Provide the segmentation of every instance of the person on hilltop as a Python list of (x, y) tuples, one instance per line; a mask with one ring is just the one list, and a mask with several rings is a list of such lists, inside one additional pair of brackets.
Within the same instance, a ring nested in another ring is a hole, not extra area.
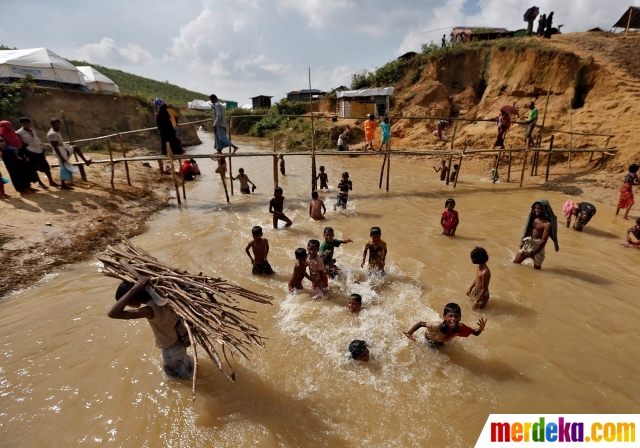
[(538, 117), (538, 110), (535, 106), (535, 102), (531, 101), (529, 104), (530, 111), (526, 123), (526, 141), (527, 149), (533, 145), (533, 133)]
[(546, 199), (540, 199), (533, 204), (521, 240), (520, 249), (512, 263), (520, 264), (528, 258), (532, 259), (534, 264), (534, 268), (539, 270), (545, 258), (545, 247), (549, 237), (553, 240), (556, 252), (559, 248), (557, 237), (557, 219), (549, 203)]
[(450, 126), (451, 126), (451, 120), (447, 120), (443, 119), (437, 122), (435, 134), (438, 138), (440, 140), (448, 141), (445, 133), (445, 129)]
[(541, 37), (543, 38), (546, 25), (546, 14), (542, 14), (538, 20), (538, 28), (537, 26), (536, 36)]
[(550, 39), (552, 34), (552, 28), (553, 18), (554, 12), (550, 12), (546, 20), (544, 35), (545, 38)]
[(640, 182), (638, 175), (639, 165), (634, 163), (629, 166), (628, 173), (625, 177), (623, 185), (620, 190), (619, 196), (620, 194), (618, 205), (617, 203), (616, 215), (618, 215), (621, 209), (626, 209), (623, 218), (628, 219), (628, 214), (634, 203), (633, 185), (638, 185)]
[(446, 34), (443, 34), (441, 41), (441, 48), (445, 48), (446, 46)]
[(51, 175), (50, 165), (47, 161), (41, 141), (35, 131), (31, 129), (31, 122), (29, 118), (25, 117), (21, 117), (19, 120), (22, 127), (15, 133), (21, 137), (24, 147), (25, 153), (35, 172), (35, 178), (40, 186), (45, 189), (48, 188), (40, 179), (37, 173), (39, 171), (45, 173), (49, 181), (50, 186), (55, 187), (59, 186), (53, 179)]
[(24, 156), (22, 150), (23, 142), (13, 129), (12, 124), (8, 121), (0, 121), (0, 152), (3, 161), (6, 167), (14, 187), (17, 192), (21, 194), (28, 194), (40, 191), (30, 187), (31, 181), (36, 182), (33, 178), (32, 167)]
[(238, 146), (232, 144), (227, 134), (227, 123), (224, 106), (219, 102), (218, 98), (214, 93), (209, 97), (213, 107), (213, 131), (215, 136), (214, 147), (219, 153), (225, 148), (229, 147), (233, 148), (234, 153), (238, 150)]
[(72, 174), (78, 174), (77, 170), (70, 162), (71, 155), (75, 153), (84, 161), (87, 166), (91, 165), (92, 159), (86, 159), (86, 158), (79, 147), (75, 145), (71, 146), (63, 142), (63, 139), (60, 133), (61, 125), (60, 119), (54, 118), (50, 119), (51, 127), (47, 134), (48, 141), (55, 154), (58, 159), (60, 169), (61, 189), (70, 190), (74, 189), (65, 183), (72, 181)]

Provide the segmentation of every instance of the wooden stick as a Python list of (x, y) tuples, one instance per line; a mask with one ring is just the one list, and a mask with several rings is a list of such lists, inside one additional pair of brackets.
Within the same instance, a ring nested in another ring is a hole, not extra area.
[(169, 141), (164, 144), (166, 145), (166, 149), (167, 155), (169, 158), (171, 173), (175, 189), (177, 201), (180, 206), (181, 201), (180, 194), (177, 180), (176, 178), (174, 165), (173, 158), (173, 153)]
[[(232, 165), (231, 158), (228, 158), (228, 165), (229, 171), (230, 185), (231, 195), (234, 195), (233, 174), (232, 176)], [(229, 154), (233, 153), (232, 152), (232, 148), (230, 146), (229, 148)]]
[(110, 179), (111, 189), (115, 191), (114, 182), (114, 177), (115, 165), (113, 161), (113, 156), (109, 140), (107, 140), (107, 146), (111, 163), (111, 168)]
[(278, 168), (278, 160), (276, 150), (276, 143), (275, 134), (273, 137), (273, 173), (274, 191), (278, 186), (279, 181)]
[(311, 119), (312, 143), (312, 165), (311, 169), (312, 181), (311, 185), (312, 187), (312, 192), (317, 190), (316, 167), (316, 158), (315, 153), (316, 149), (315, 136), (314, 119), (312, 98), (311, 89), (311, 85), (310, 66), (308, 71), (309, 77), (309, 99)]
[(520, 181), (520, 185), (519, 183), (520, 188), (522, 187), (523, 183), (524, 176), (526, 164), (527, 157), (526, 150), (523, 154), (523, 164), (521, 172)]
[(449, 158), (448, 164), (448, 168), (447, 172), (448, 174), (446, 180), (446, 185), (449, 185), (451, 175), (452, 157), (454, 156), (450, 155)]
[(179, 172), (181, 180), (181, 184), (183, 197), (186, 201), (186, 195), (185, 184), (184, 173), (182, 168), (182, 164), (179, 158), (178, 161), (180, 165)]
[(379, 184), (379, 189), (383, 188), (382, 187), (382, 185), (383, 177), (387, 160), (387, 154), (385, 151), (383, 159), (383, 163), (381, 169)]
[[(73, 148), (74, 144), (64, 113), (64, 111), (61, 111), (62, 116), (65, 127), (67, 134), (69, 137), (69, 145)], [(79, 169), (81, 177), (82, 180), (86, 182), (87, 181), (87, 177), (85, 172), (84, 165), (77, 165)], [(75, 161), (78, 162), (78, 157), (74, 150), (73, 152)]]
[(498, 157), (496, 161), (495, 168), (495, 173), (491, 182), (495, 184), (498, 178), (498, 171), (501, 155), (502, 151), (499, 151), (498, 153)]
[(460, 155), (460, 159), (457, 173), (456, 177), (454, 181), (454, 185), (453, 188), (456, 188), (459, 177), (462, 164), (463, 158), (465, 154), (465, 151), (467, 147), (468, 140), (465, 140), (464, 146), (462, 151)]
[[(117, 134), (123, 156), (123, 158), (126, 158), (126, 151), (121, 134), (119, 133)], [(124, 162), (125, 166), (126, 176), (128, 185), (131, 186), (130, 174), (128, 164), (129, 163), (125, 160)]]
[[(570, 133), (571, 131), (570, 138), (570, 148), (572, 151), (573, 147), (573, 134), (572, 115), (572, 106), (570, 103), (570, 109), (569, 107), (570, 113)], [(568, 159), (568, 167), (570, 170), (571, 166), (571, 162), (572, 154), (573, 153), (569, 152)]]
[(389, 190), (390, 174), (390, 170), (391, 150), (390, 141), (388, 141), (387, 144), (387, 163), (386, 184), (386, 189), (387, 193)]
[(625, 32), (625, 38), (628, 34), (628, 33), (631, 21), (633, 10), (633, 8), (630, 8), (629, 11), (629, 16), (628, 21)]
[(511, 166), (512, 158), (512, 151), (509, 151), (508, 167), (507, 180), (508, 184), (510, 181)]
[(228, 204), (230, 202), (229, 195), (226, 183), (226, 179), (224, 175), (224, 170), (221, 169), (220, 171), (220, 175), (223, 185), (225, 193), (226, 200)]
[(545, 182), (547, 182), (549, 178), (550, 166), (550, 164), (552, 153), (554, 139), (554, 135), (551, 135), (549, 150), (547, 156), (547, 163), (545, 177)]

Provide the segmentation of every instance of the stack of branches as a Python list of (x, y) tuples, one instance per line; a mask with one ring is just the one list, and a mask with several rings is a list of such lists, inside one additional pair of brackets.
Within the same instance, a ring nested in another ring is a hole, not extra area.
[(183, 321), (187, 329), (194, 352), (195, 361), (192, 394), (195, 401), (197, 362), (197, 345), (202, 347), (228, 379), (235, 382), (235, 372), (226, 353), (231, 353), (231, 358), (238, 354), (248, 359), (247, 353), (251, 353), (249, 348), (253, 345), (263, 346), (264, 337), (259, 335), (258, 328), (246, 319), (253, 319), (247, 315), (254, 312), (239, 307), (238, 297), (263, 304), (272, 304), (272, 298), (228, 283), (223, 279), (206, 276), (201, 273), (196, 275), (163, 264), (125, 238), (121, 247), (108, 246), (108, 256), (97, 257), (104, 264), (103, 273), (108, 276), (132, 283), (140, 276), (150, 276), (149, 283), (161, 298), (167, 300), (168, 304)]

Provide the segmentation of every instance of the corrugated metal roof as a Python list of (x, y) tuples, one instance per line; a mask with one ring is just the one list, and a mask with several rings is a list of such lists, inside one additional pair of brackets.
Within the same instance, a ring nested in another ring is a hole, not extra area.
[[(631, 6), (613, 26), (615, 28), (627, 28), (627, 23), (631, 29), (636, 29), (640, 28), (640, 8)], [(629, 16), (631, 13), (631, 22), (629, 23)]]

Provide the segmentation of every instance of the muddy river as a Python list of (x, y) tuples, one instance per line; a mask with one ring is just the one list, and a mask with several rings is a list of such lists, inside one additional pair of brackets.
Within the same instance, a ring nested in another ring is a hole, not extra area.
[[(603, 205), (583, 233), (559, 228), (560, 252), (549, 249), (542, 271), (534, 271), (530, 260), (521, 266), (512, 263), (530, 206), (538, 197), (546, 197), (559, 217), (565, 195), (508, 185), (463, 172), (456, 189), (443, 185), (430, 167), (391, 163), (391, 192), (377, 189), (381, 160), (340, 157), (319, 158), (329, 174), (330, 192), (321, 194), (328, 206), (326, 221), (314, 222), (308, 216), (310, 165), (308, 157), (286, 157), (287, 175), (279, 180), (293, 228), (273, 230), (267, 204), (274, 193), (271, 158), (234, 159), (234, 172), (241, 166), (258, 188), (251, 196), (235, 195), (227, 205), (212, 160), (201, 160), (202, 178), (187, 185), (187, 202), (164, 210), (149, 222), (148, 231), (133, 240), (157, 258), (190, 271), (217, 274), (245, 287), (274, 295), (274, 305), (251, 305), (258, 313), (256, 322), (268, 340), (265, 349), (256, 348), (250, 361), (237, 360), (237, 382), (228, 382), (207, 358), (200, 361), (197, 402), (191, 403), (191, 381), (166, 378), (147, 322), (111, 320), (105, 315), (113, 303), (117, 281), (100, 275), (97, 261), (73, 265), (0, 302), (0, 443), (2, 447), (100, 445), (124, 446), (225, 447), (399, 446), (472, 447), (490, 413), (637, 413), (640, 361), (630, 353), (639, 347), (637, 285), (639, 252), (620, 247), (629, 224)], [(312, 238), (322, 239), (322, 228), (332, 226), (337, 237), (355, 240), (336, 249), (335, 255), (345, 274), (330, 286), (330, 300), (312, 301), (309, 293), (287, 294), (287, 283), (295, 261), (293, 252)], [(473, 326), (481, 316), (489, 320), (481, 337), (458, 338), (437, 351), (401, 335), (417, 321), (437, 319), (446, 303), (453, 301), (462, 305), (463, 321)], [(475, 273), (468, 254), (477, 245), (488, 249), (492, 296), (486, 310), (473, 312), (466, 291)], [(360, 282), (362, 251), (373, 225), (380, 227), (388, 247), (387, 276)], [(245, 250), (253, 225), (261, 225), (271, 247), (269, 259), (276, 273), (269, 277), (253, 276)], [(447, 198), (454, 197), (461, 217), (457, 236), (441, 237), (439, 218)], [(335, 190), (341, 171), (349, 171), (353, 184), (348, 209), (333, 212)], [(368, 365), (348, 360), (347, 344), (355, 337), (369, 342), (372, 359)], [(352, 291), (363, 295), (363, 309), (357, 316), (346, 311), (347, 299)], [(192, 152), (210, 151), (210, 139)], [(258, 144), (247, 139), (240, 150)]]

